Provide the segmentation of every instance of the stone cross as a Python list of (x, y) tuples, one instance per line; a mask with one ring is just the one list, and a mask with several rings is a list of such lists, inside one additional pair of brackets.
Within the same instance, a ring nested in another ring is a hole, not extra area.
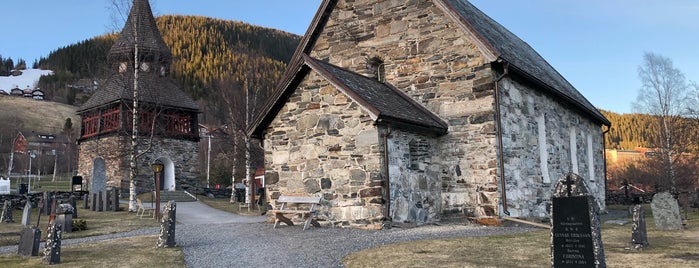
[(553, 267), (606, 267), (605, 257), (601, 237), (599, 213), (598, 205), (589, 191), (583, 178), (573, 173), (568, 173), (557, 182), (552, 199), (551, 214), (551, 261)]
[(158, 248), (167, 247), (176, 247), (175, 238), (176, 212), (176, 205), (175, 201), (169, 201), (165, 206), (161, 221), (160, 234), (158, 238), (157, 245)]
[(44, 256), (42, 260), (43, 263), (51, 265), (60, 263), (62, 230), (61, 232), (62, 226), (59, 224), (50, 224), (48, 230), (48, 234), (43, 252)]
[(20, 237), (20, 241), (18, 247), (18, 254), (25, 257), (32, 256), (38, 256), (39, 249), (41, 236), (41, 230), (37, 227), (27, 227), (21, 232)]
[(28, 199), (23, 210), (22, 218), (21, 219), (21, 223), (23, 226), (27, 226), (30, 225), (30, 218), (32, 210), (32, 208), (31, 201)]
[(633, 218), (632, 233), (632, 241), (635, 249), (639, 249), (647, 247), (649, 245), (647, 237), (644, 210), (643, 205), (638, 204), (633, 207), (633, 213), (632, 220)]
[(651, 205), (655, 226), (657, 230), (683, 230), (681, 216), (679, 206), (677, 201), (668, 191), (654, 194)]
[(13, 215), (13, 209), (12, 204), (10, 200), (5, 200), (2, 211), (2, 215), (0, 215), (0, 221), (3, 223), (12, 223), (14, 222)]

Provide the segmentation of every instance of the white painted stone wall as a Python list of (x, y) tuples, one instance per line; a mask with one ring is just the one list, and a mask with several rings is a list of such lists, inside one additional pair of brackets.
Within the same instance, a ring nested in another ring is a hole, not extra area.
[(550, 198), (555, 184), (566, 172), (574, 172), (586, 179), (586, 183), (595, 196), (600, 208), (604, 211), (604, 164), (601, 125), (597, 124), (570, 108), (570, 104), (564, 104), (541, 92), (533, 89), (509, 77), (500, 81), (501, 103), (506, 185), (508, 209), (512, 217), (548, 217), (547, 207), (550, 203)]

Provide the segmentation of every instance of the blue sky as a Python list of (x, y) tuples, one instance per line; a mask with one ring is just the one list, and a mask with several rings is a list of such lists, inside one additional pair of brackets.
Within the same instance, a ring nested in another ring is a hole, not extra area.
[[(470, 0), (473, 4), (527, 42), (536, 50), (596, 106), (603, 109), (621, 113), (633, 112), (631, 104), (636, 97), (640, 84), (636, 73), (644, 52), (653, 52), (672, 59), (676, 68), (684, 72), (688, 80), (699, 81), (699, 19), (699, 0), (597, 0), (575, 1), (545, 0)], [(33, 0), (29, 1), (2, 1), (3, 21), (9, 23), (0, 28), (0, 53), (3, 57), (24, 58), (30, 65), (35, 59), (47, 55), (53, 50), (114, 30), (108, 0)], [(257, 25), (275, 28), (303, 35), (321, 0), (202, 0), (150, 0), (156, 15), (172, 14), (197, 15), (248, 22)]]

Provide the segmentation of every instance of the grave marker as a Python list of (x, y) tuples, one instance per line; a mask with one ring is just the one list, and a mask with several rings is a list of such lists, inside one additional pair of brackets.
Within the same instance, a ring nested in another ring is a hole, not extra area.
[(28, 227), (24, 228), (20, 235), (20, 241), (18, 247), (18, 254), (22, 256), (38, 256), (40, 243), (41, 233), (40, 229), (36, 227)]
[(42, 260), (43, 263), (51, 265), (60, 263), (60, 258), (62, 231), (61, 232), (62, 226), (59, 224), (50, 224), (48, 230), (48, 234), (44, 250), (43, 249), (44, 256)]
[(657, 230), (683, 230), (682, 221), (679, 206), (677, 201), (668, 191), (654, 194), (651, 205), (655, 226)]
[(27, 226), (30, 225), (30, 219), (32, 207), (30, 199), (29, 201), (28, 199), (23, 210), (22, 218), (21, 219), (21, 223), (23, 226)]
[(13, 208), (12, 204), (10, 200), (5, 200), (2, 211), (2, 213), (0, 216), (0, 221), (4, 223), (10, 223), (14, 222), (13, 215)]
[(161, 229), (160, 234), (158, 238), (157, 245), (158, 248), (167, 247), (176, 247), (175, 239), (176, 211), (176, 205), (175, 201), (169, 201), (165, 206), (161, 221)]
[(645, 221), (645, 214), (643, 206), (638, 204), (633, 207), (633, 214), (632, 237), (632, 241), (635, 249), (639, 249), (647, 247), (649, 244), (647, 238), (646, 226)]
[(552, 200), (551, 215), (551, 255), (553, 267), (606, 267), (605, 257), (602, 244), (597, 203), (590, 194), (583, 178), (573, 173), (569, 173), (559, 180), (555, 187)]

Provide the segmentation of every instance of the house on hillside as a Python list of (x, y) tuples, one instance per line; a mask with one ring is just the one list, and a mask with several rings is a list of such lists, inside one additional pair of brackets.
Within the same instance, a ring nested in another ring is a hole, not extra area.
[(372, 1), (324, 0), (271, 99), (249, 130), (250, 135), (263, 140), (265, 150), (266, 188), (272, 201), (281, 195), (321, 196), (323, 200), (317, 218), (336, 225), (366, 228), (382, 228), (386, 224), (412, 223), (426, 224), (450, 217), (489, 219), (505, 216), (546, 219), (554, 185), (565, 173), (573, 172), (584, 177), (599, 206), (604, 210), (605, 180), (602, 127), (610, 127), (610, 122), (529, 45), (465, 0)]
[(32, 99), (37, 100), (45, 100), (45, 95), (43, 91), (39, 89), (36, 89), (31, 92), (32, 96)]
[[(151, 165), (158, 160), (164, 165), (161, 190), (175, 191), (191, 186), (198, 186), (200, 179), (198, 154), (200, 141), (198, 118), (199, 109), (197, 103), (180, 89), (169, 75), (172, 59), (172, 55), (162, 38), (147, 0), (135, 0), (125, 25), (108, 55), (108, 62), (111, 73), (109, 77), (90, 98), (77, 111), (81, 118), (81, 135), (78, 141), (79, 153), (78, 174), (87, 179), (89, 185), (110, 186), (118, 188), (123, 195), (129, 194), (130, 178), (130, 159), (132, 148), (131, 138), (134, 131), (133, 119), (134, 87), (135, 83), (137, 87), (139, 125), (135, 126), (138, 136), (139, 149), (145, 153), (137, 161), (138, 174), (134, 179), (137, 193), (153, 191), (155, 187)], [(134, 70), (134, 55), (138, 55), (138, 71)]]
[(25, 92), (17, 87), (16, 87), (12, 89), (11, 88), (10, 95), (12, 96), (19, 97), (23, 96), (24, 93)]
[[(31, 167), (31, 174), (41, 174), (57, 172), (66, 172), (70, 170), (71, 156), (70, 152), (71, 142), (69, 138), (65, 135), (59, 134), (43, 133), (32, 131), (20, 131), (13, 141), (13, 151), (9, 165), (9, 168), (16, 172), (27, 171)], [(29, 158), (32, 158), (33, 164), (29, 166)], [(66, 162), (70, 164), (65, 165)]]
[(10, 94), (4, 90), (0, 89), (0, 95), (4, 95), (9, 96)]

